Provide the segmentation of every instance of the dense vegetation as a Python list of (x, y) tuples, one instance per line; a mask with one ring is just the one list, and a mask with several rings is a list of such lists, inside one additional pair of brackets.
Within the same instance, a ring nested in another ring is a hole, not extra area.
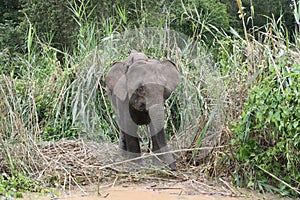
[[(0, 6), (0, 152), (0, 194), (14, 195), (16, 190), (39, 190), (30, 179), (30, 169), (26, 168), (26, 163), (17, 163), (17, 158), (12, 157), (14, 144), (20, 143), (30, 147), (31, 142), (57, 140), (64, 138), (78, 138), (94, 128), (101, 131), (98, 135), (89, 135), (88, 139), (103, 138), (110, 141), (116, 141), (115, 121), (106, 115), (113, 114), (103, 91), (103, 75), (107, 68), (103, 68), (102, 74), (96, 80), (92, 70), (83, 75), (81, 71), (84, 67), (88, 67), (87, 58), (96, 48), (113, 34), (120, 33), (136, 28), (152, 27), (169, 28), (188, 36), (201, 46), (201, 53), (206, 55), (209, 61), (220, 73), (224, 89), (221, 93), (225, 103), (221, 105), (227, 122), (223, 128), (228, 136), (222, 143), (229, 146), (223, 153), (218, 170), (231, 175), (235, 184), (259, 190), (276, 192), (284, 196), (299, 196), (300, 178), (300, 71), (299, 35), (300, 27), (300, 4), (293, 0), (251, 1), (200, 0), (180, 1), (127, 1), (123, 0), (109, 1), (85, 0), (51, 0), (47, 1), (3, 0)], [(198, 82), (205, 83), (200, 77), (201, 65), (187, 67), (194, 84), (189, 89), (195, 87), (200, 96), (210, 95), (208, 90), (196, 88)], [(100, 91), (91, 98), (96, 99), (94, 105), (80, 107), (83, 99), (87, 98), (88, 86), (93, 85)], [(81, 109), (93, 110), (98, 115), (89, 120), (80, 114)], [(148, 49), (149, 54), (163, 58), (164, 52), (159, 49)], [(201, 133), (195, 140), (199, 143), (203, 137)], [(177, 113), (183, 118), (189, 117), (183, 113)], [(105, 65), (109, 65), (112, 60), (107, 59)], [(175, 113), (181, 110), (173, 107)], [(93, 123), (100, 120), (101, 124)]]

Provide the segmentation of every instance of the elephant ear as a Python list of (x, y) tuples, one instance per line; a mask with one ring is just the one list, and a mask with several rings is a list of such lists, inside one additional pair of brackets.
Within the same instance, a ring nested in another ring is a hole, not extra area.
[(112, 65), (112, 66), (105, 78), (105, 83), (109, 91), (110, 95), (116, 95), (119, 99), (123, 101), (125, 100), (127, 95), (126, 80), (126, 74), (125, 76), (128, 67), (126, 66), (129, 66), (122, 62), (117, 62)]
[(166, 81), (165, 89), (166, 89), (165, 93), (167, 93), (164, 95), (165, 99), (169, 97), (172, 92), (173, 92), (179, 83), (181, 78), (179, 71), (178, 71), (176, 66), (172, 61), (166, 60), (161, 62), (162, 66), (161, 71), (162, 71), (162, 75), (165, 77)]

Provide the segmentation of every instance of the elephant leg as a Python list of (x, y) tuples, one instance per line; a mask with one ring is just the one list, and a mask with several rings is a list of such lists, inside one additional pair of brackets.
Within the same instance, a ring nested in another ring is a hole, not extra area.
[(122, 150), (122, 154), (125, 156), (130, 158), (140, 156), (140, 150), (139, 141), (137, 133), (138, 128), (136, 123), (134, 123), (130, 116), (129, 111), (128, 100), (124, 101), (121, 101), (117, 99), (116, 104), (118, 109), (116, 109), (117, 115), (117, 119), (120, 130), (119, 145), (120, 150)]
[[(132, 119), (129, 112), (128, 100), (124, 101), (119, 101), (118, 99), (117, 103), (118, 111), (117, 109), (118, 123), (120, 130), (119, 146), (121, 155), (128, 159), (136, 158), (141, 156), (141, 151), (139, 143), (139, 139), (137, 133), (138, 126), (137, 125)], [(138, 160), (134, 160), (133, 162), (140, 165), (144, 165), (144, 164), (143, 160), (139, 159)]]
[[(124, 131), (121, 131), (124, 138), (124, 141), (126, 149), (124, 149), (123, 154), (127, 159), (131, 159), (136, 158), (141, 156), (141, 151), (139, 142), (139, 138), (133, 135), (125, 133)], [(140, 159), (136, 159), (138, 160), (133, 160), (133, 162), (139, 165), (144, 166), (145, 164), (144, 160)]]
[(127, 147), (126, 142), (125, 133), (124, 132), (120, 130), (119, 139), (119, 148), (122, 150), (127, 151)]
[[(170, 151), (169, 150), (167, 145), (167, 141), (165, 136), (164, 129), (162, 129), (156, 134), (151, 136), (152, 146), (152, 151), (156, 153), (161, 153)], [(176, 164), (173, 156), (172, 153), (167, 153), (165, 154), (159, 155), (158, 158), (163, 161), (166, 162), (171, 169), (172, 170), (176, 170)]]
[(119, 141), (119, 146), (122, 155), (128, 158), (133, 158), (138, 157), (141, 155), (141, 151), (139, 142), (139, 138), (137, 137), (136, 133), (130, 132), (130, 134), (128, 134), (124, 131), (122, 129), (120, 134)]
[(126, 149), (128, 153), (132, 153), (138, 156), (140, 155), (141, 151), (139, 143), (139, 138), (135, 136), (133, 136), (122, 131), (122, 133), (124, 136), (124, 140), (126, 145)]

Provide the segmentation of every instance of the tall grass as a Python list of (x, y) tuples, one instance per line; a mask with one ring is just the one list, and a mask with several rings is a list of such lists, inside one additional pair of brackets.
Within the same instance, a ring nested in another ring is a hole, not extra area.
[[(115, 141), (118, 136), (118, 132), (113, 112), (107, 98), (103, 81), (111, 63), (122, 59), (128, 55), (129, 50), (134, 49), (145, 52), (149, 57), (159, 59), (170, 59), (174, 61), (183, 75), (182, 82), (167, 105), (166, 118), (172, 128), (167, 129), (176, 133), (174, 137), (174, 144), (178, 148), (188, 147), (199, 129), (198, 124), (205, 118), (210, 118), (209, 123), (221, 114), (218, 107), (220, 102), (219, 91), (222, 86), (221, 82), (213, 65), (210, 61), (211, 57), (202, 47), (190, 41), (188, 37), (173, 31), (161, 29), (129, 29), (120, 35), (116, 33), (120, 25), (114, 25), (117, 19), (107, 19), (102, 22), (102, 29), (97, 29), (95, 24), (82, 17), (91, 15), (86, 13), (84, 4), (77, 6), (69, 5), (79, 26), (77, 46), (71, 54), (53, 48), (46, 42), (40, 41), (33, 26), (29, 24), (27, 43), (27, 55), (19, 58), (15, 65), (20, 65), (23, 71), (20, 79), (1, 75), (1, 95), (5, 101), (0, 105), (3, 110), (1, 126), (3, 134), (2, 142), (6, 144), (9, 138), (13, 143), (17, 142), (16, 138), (24, 137), (23, 142), (29, 141), (36, 142), (43, 140), (56, 140), (62, 138), (74, 138), (81, 137), (98, 141)], [(173, 104), (178, 104), (176, 123), (171, 120), (171, 109)], [(122, 23), (126, 23), (126, 17), (123, 10), (119, 8), (118, 13)], [(58, 59), (58, 54), (63, 54), (63, 62)], [(9, 124), (4, 116), (9, 116)], [(208, 132), (206, 127), (203, 133)], [(183, 138), (189, 141), (182, 142)], [(178, 124), (175, 129), (174, 123)]]

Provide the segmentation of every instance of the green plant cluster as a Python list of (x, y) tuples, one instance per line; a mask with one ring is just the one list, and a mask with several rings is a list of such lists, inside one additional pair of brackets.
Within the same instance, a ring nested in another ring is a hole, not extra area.
[(300, 182), (300, 91), (300, 68), (299, 63), (290, 62), (288, 58), (284, 57), (283, 61), (262, 69), (264, 71), (260, 81), (249, 91), (248, 97), (241, 118), (240, 123), (235, 127), (236, 139), (233, 146), (237, 146), (236, 155), (236, 160), (242, 164), (237, 166), (235, 177), (236, 184), (254, 188), (264, 191), (275, 191), (285, 195), (296, 195), (294, 188), (299, 188)]
[[(220, 30), (228, 32), (229, 25), (240, 32), (242, 31), (241, 21), (239, 19), (236, 1), (212, 0), (159, 1), (141, 0), (129, 0), (131, 1), (119, 0), (113, 1), (107, 0), (103, 1), (91, 0), (55, 0), (43, 1), (33, 0), (29, 1), (23, 0), (4, 0), (0, 7), (0, 52), (7, 48), (12, 55), (16, 52), (24, 53), (26, 47), (22, 45), (26, 39), (28, 22), (34, 25), (41, 40), (46, 41), (58, 49), (72, 51), (73, 46), (77, 46), (77, 41), (76, 37), (83, 22), (78, 19), (89, 18), (94, 22), (96, 27), (100, 29), (103, 34), (107, 34), (107, 30), (101, 28), (104, 23), (109, 23), (111, 27), (116, 31), (123, 31), (125, 28), (145, 26), (150, 27), (163, 27), (168, 26), (174, 30), (178, 31), (190, 36), (199, 37), (207, 42), (211, 42), (212, 38), (210, 32)], [(253, 12), (252, 23), (246, 23), (249, 29), (253, 26), (262, 26), (269, 20), (265, 16), (278, 18), (282, 15), (285, 24), (290, 32), (294, 32), (294, 20), (293, 16), (292, 1), (281, 1), (279, 0), (262, 2), (258, 0), (249, 1), (243, 1), (246, 17), (252, 16), (251, 12)], [(197, 29), (199, 22), (209, 26), (203, 27), (203, 29)], [(77, 10), (81, 12), (73, 12)]]
[(0, 174), (0, 199), (7, 200), (17, 198), (22, 198), (23, 196), (23, 192), (30, 191), (35, 192), (39, 192), (42, 190), (41, 185), (40, 185), (21, 173), (19, 173), (15, 175), (10, 175), (3, 173), (5, 174)]

